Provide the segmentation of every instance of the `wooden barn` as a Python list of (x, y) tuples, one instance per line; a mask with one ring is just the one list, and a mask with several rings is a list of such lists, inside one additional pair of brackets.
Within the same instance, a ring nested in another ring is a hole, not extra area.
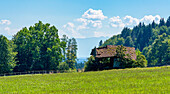
[[(92, 49), (91, 54), (92, 55), (99, 61), (105, 58), (109, 58), (110, 60), (110, 65), (108, 65), (113, 67), (111, 68), (119, 68), (120, 62), (117, 61), (118, 56), (117, 58), (116, 55), (116, 50), (117, 46), (113, 45), (108, 45), (105, 47), (96, 48)], [(131, 59), (137, 60), (136, 59), (136, 55), (135, 48), (133, 47), (126, 47), (125, 46), (126, 50), (125, 54), (129, 54)]]

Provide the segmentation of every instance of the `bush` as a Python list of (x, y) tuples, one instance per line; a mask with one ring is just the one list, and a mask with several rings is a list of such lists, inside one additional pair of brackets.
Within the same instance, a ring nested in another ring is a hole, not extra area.
[(142, 54), (137, 48), (136, 53), (136, 57), (137, 55), (136, 61), (138, 62), (135, 62), (135, 67), (147, 67), (147, 61), (145, 56), (143, 55)]
[(58, 67), (59, 70), (62, 71), (69, 70), (69, 65), (65, 62), (61, 62)]
[(85, 62), (85, 71), (95, 71), (99, 68), (95, 65), (97, 64), (94, 56), (91, 56), (89, 57), (87, 62)]

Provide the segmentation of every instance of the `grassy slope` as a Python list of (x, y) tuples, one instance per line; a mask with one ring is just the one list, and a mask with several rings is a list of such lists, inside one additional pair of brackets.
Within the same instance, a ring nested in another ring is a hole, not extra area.
[(94, 72), (76, 73), (51, 74), (40, 75), (34, 75), (16, 76), (4, 77), (0, 77), (0, 93), (52, 93), (103, 93), (111, 93), (109, 94), (118, 93), (124, 93), (128, 94), (139, 93), (148, 93), (158, 94), (163, 93), (168, 94), (169, 91), (170, 93), (170, 67), (161, 67), (157, 68), (129, 69), (121, 69), (117, 70), (101, 71)]

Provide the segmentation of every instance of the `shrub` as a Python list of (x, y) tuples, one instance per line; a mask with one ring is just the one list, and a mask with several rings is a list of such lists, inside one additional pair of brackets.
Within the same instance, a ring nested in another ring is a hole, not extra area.
[(59, 70), (62, 71), (69, 70), (69, 66), (68, 65), (66, 62), (61, 62), (58, 67)]

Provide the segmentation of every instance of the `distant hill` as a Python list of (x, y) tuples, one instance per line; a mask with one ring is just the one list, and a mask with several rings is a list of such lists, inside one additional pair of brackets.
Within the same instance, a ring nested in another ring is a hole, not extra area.
[(98, 47), (100, 39), (101, 40), (105, 41), (105, 40), (109, 38), (107, 37), (92, 37), (90, 38), (78, 38), (76, 39), (78, 46), (78, 58), (84, 57), (85, 58), (90, 56), (91, 49), (95, 47), (95, 46)]
[(121, 34), (117, 35), (115, 35), (112, 37), (106, 40), (102, 46), (111, 45), (122, 45), (130, 47), (134, 47), (137, 49), (138, 49), (143, 52), (143, 53), (146, 57), (148, 61), (148, 65), (150, 66), (154, 66), (165, 65), (170, 64), (170, 16), (165, 23), (163, 18), (161, 19), (159, 24), (157, 24), (153, 21), (151, 24), (147, 25), (143, 24), (145, 23), (140, 23), (132, 29), (126, 27), (122, 30)]

